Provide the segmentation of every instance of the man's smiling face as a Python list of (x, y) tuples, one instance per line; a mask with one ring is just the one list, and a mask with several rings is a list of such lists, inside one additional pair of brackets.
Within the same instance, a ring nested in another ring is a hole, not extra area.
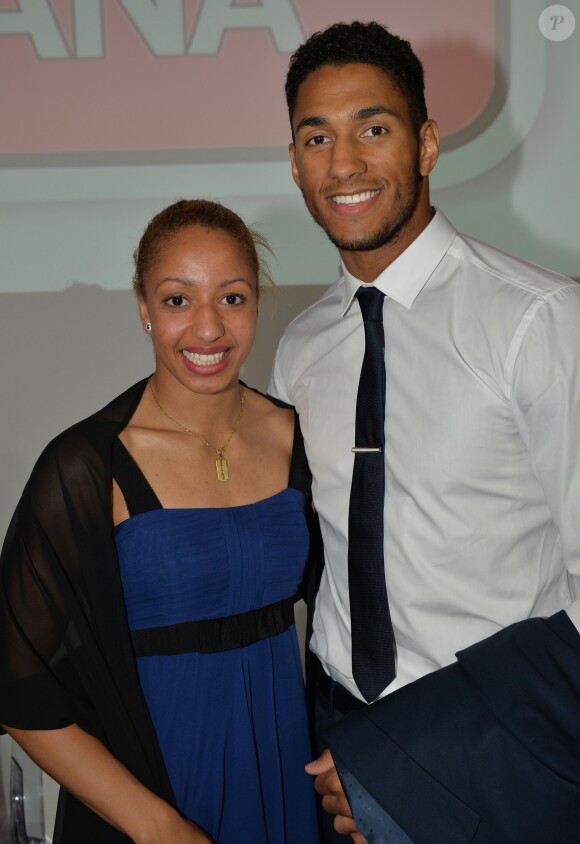
[(311, 73), (300, 86), (293, 118), (294, 142), (290, 147), (293, 177), (301, 191), (310, 213), (341, 252), (367, 252), (378, 250), (396, 241), (402, 252), (426, 225), (431, 215), (426, 178), (436, 159), (436, 127), (429, 120), (418, 133), (414, 130), (406, 99), (380, 68), (366, 64), (350, 64), (342, 66), (324, 66)]

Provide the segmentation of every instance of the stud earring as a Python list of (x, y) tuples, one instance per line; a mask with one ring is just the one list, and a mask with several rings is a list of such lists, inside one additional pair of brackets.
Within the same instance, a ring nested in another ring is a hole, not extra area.
[(152, 326), (150, 322), (147, 322), (144, 326), (145, 329), (147, 333), (151, 332)]

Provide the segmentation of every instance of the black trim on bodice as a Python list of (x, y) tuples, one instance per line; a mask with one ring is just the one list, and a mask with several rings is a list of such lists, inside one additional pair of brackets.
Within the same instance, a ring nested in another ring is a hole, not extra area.
[(128, 512), (131, 517), (146, 512), (157, 509), (162, 509), (161, 503), (138, 465), (118, 436), (113, 443), (112, 466), (112, 474), (123, 495)]

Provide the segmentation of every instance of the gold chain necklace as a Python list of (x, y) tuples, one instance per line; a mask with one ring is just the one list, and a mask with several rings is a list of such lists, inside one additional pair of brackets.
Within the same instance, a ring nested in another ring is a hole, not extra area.
[(231, 432), (225, 443), (221, 446), (217, 447), (210, 443), (205, 437), (189, 428), (168, 414), (166, 410), (161, 405), (149, 379), (148, 384), (156, 404), (163, 415), (176, 425), (200, 441), (214, 452), (216, 456), (215, 462), (218, 481), (225, 482), (229, 480), (229, 469), (227, 461), (223, 454), (224, 451), (230, 443), (240, 424), (243, 414), (246, 401), (243, 389), (239, 389), (240, 405), (240, 410), (237, 419)]

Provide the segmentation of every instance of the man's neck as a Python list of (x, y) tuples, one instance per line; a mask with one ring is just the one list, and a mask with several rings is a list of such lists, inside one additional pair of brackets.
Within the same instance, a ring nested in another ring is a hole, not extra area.
[(417, 238), (430, 223), (435, 213), (435, 209), (429, 205), (423, 213), (414, 217), (404, 229), (392, 240), (375, 250), (365, 251), (348, 251), (338, 250), (346, 268), (351, 275), (363, 282), (370, 283), (374, 282), (386, 268), (396, 260)]

